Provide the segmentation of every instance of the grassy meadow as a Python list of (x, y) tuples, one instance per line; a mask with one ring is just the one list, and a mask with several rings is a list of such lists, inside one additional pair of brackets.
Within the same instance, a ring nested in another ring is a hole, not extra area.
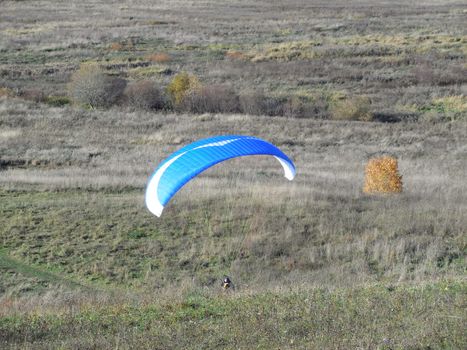
[[(459, 1), (428, 0), (415, 3), (374, 1), (156, 1), (83, 1), (76, 3), (41, 1), (0, 1), (0, 349), (463, 349), (467, 347), (466, 325), (467, 164), (466, 27), (467, 6)], [(287, 182), (277, 161), (268, 157), (248, 157), (231, 160), (207, 170), (177, 193), (158, 219), (143, 206), (146, 181), (159, 162), (175, 150), (198, 139), (221, 134), (251, 134), (274, 143), (294, 160), (298, 177)], [(77, 102), (69, 90), (73, 74), (89, 64), (129, 85), (144, 81), (157, 85), (163, 95), (177, 74), (188, 71), (202, 86), (233, 94), (244, 104), (260, 93), (271, 103), (266, 107), (252, 103), (232, 113), (206, 113), (195, 98), (189, 107), (141, 108), (119, 97), (103, 108)], [(389, 155), (397, 158), (404, 190), (399, 194), (370, 195), (363, 192), (366, 163), (374, 156)], [(225, 274), (232, 278), (236, 290), (222, 291), (221, 280)], [(269, 109), (272, 102), (281, 104), (280, 113), (260, 113)]]

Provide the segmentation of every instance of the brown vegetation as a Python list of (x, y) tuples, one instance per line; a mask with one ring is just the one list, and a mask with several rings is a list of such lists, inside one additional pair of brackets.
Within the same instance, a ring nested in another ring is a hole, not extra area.
[(157, 86), (156, 82), (147, 80), (137, 81), (129, 84), (126, 88), (124, 92), (125, 101), (129, 106), (141, 109), (149, 110), (154, 109), (162, 109), (167, 106), (167, 102), (165, 97), (161, 89)]
[(150, 61), (151, 62), (162, 63), (166, 63), (171, 61), (171, 56), (165, 53), (154, 53), (146, 56), (145, 55), (146, 60)]
[[(390, 1), (241, 1), (241, 6), (231, 1), (81, 1), (76, 3), (26, 0), (1, 2), (0, 27), (0, 105), (0, 349), (99, 348), (172, 348), (391, 349), (466, 348), (465, 271), (467, 136), (465, 4), (455, 0)], [(159, 220), (144, 207), (144, 185), (157, 164), (175, 150), (200, 138), (229, 133), (259, 136), (279, 146), (297, 165), (297, 177), (290, 183), (283, 178), (280, 165), (271, 157), (243, 157), (211, 168), (186, 185), (174, 197)], [(404, 192), (389, 196), (370, 196), (361, 192), (367, 155), (388, 154), (393, 156), (367, 173), (371, 189), (395, 190)], [(220, 276), (230, 275), (236, 287), (235, 293), (220, 293)]]
[(167, 91), (172, 100), (175, 107), (181, 106), (187, 96), (196, 92), (201, 86), (199, 80), (196, 76), (183, 72), (175, 76), (167, 87)]
[[(52, 21), (47, 10), (42, 12), (30, 11), (29, 2), (10, 2), (1, 6), (5, 17), (1, 27), (0, 85), (19, 91), (34, 88), (48, 95), (62, 95), (71, 73), (84, 61), (103, 63), (108, 62), (106, 73), (124, 78), (133, 75), (136, 68), (142, 69), (140, 79), (158, 76), (161, 88), (167, 86), (177, 72), (188, 71), (200, 78), (205, 86), (229, 84), (240, 96), (251, 90), (286, 100), (342, 92), (349, 96), (366, 96), (371, 99), (370, 112), (377, 120), (451, 120), (453, 116), (427, 109), (433, 99), (465, 95), (466, 68), (464, 63), (466, 38), (463, 23), (464, 7), (457, 2), (426, 1), (413, 3), (398, 1), (381, 6), (366, 0), (357, 5), (340, 0), (311, 4), (302, 0), (291, 0), (280, 10), (275, 3), (259, 4), (251, 1), (248, 5), (236, 7), (228, 3), (210, 1), (190, 4), (190, 15), (186, 15), (184, 1), (171, 7), (164, 3), (146, 3), (145, 12), (122, 2), (121, 16), (115, 16), (113, 4), (83, 2), (72, 8), (61, 5), (55, 11), (57, 18)], [(319, 107), (314, 113), (305, 113), (309, 117), (332, 117), (333, 112)], [(163, 14), (163, 19), (154, 17), (155, 13)], [(150, 66), (136, 66), (144, 63)]]
[(397, 158), (389, 156), (384, 156), (370, 159), (365, 167), (365, 182), (363, 190), (366, 193), (398, 193), (402, 192), (402, 176), (399, 174)]
[(80, 104), (87, 105), (91, 107), (108, 107), (115, 103), (122, 94), (126, 85), (126, 81), (119, 78), (109, 76), (102, 71), (97, 65), (87, 64), (83, 64), (71, 77), (70, 83), (68, 85), (69, 94), (71, 98), (75, 103)]
[(332, 108), (332, 115), (334, 119), (341, 120), (351, 120), (368, 121), (372, 120), (372, 114), (370, 110), (370, 101), (368, 97), (362, 96), (355, 96), (357, 97), (346, 98), (339, 100), (335, 102)]

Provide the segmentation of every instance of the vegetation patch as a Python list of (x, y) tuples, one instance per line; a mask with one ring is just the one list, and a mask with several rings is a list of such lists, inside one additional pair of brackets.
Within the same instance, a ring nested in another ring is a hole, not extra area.
[(100, 344), (104, 348), (124, 347), (155, 348), (189, 348), (195, 344), (209, 348), (221, 346), (227, 348), (278, 347), (285, 348), (341, 348), (346, 347), (385, 348), (463, 348), (466, 344), (463, 321), (466, 316), (462, 308), (466, 288), (465, 283), (448, 281), (419, 287), (403, 285), (389, 288), (381, 285), (348, 290), (331, 290), (320, 289), (301, 291), (210, 296), (200, 293), (190, 293), (178, 300), (133, 306), (129, 303), (110, 305), (89, 305), (76, 311), (53, 314), (35, 313), (0, 317), (0, 345), (7, 346), (13, 344), (24, 346), (32, 344), (40, 348), (63, 346), (82, 346), (86, 344)]
[(72, 76), (68, 88), (71, 99), (76, 103), (86, 105), (92, 107), (108, 107), (116, 102), (117, 99), (121, 96), (126, 85), (125, 80), (106, 75), (97, 65), (91, 64), (84, 64)]

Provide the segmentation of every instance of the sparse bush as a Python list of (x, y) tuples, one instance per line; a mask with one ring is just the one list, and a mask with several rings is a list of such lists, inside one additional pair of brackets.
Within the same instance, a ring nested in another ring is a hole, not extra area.
[(241, 111), (246, 114), (257, 115), (261, 115), (276, 116), (284, 114), (284, 108), (286, 101), (282, 98), (266, 96), (261, 92), (257, 92), (248, 93), (240, 95), (239, 99)]
[(148, 80), (141, 80), (128, 85), (124, 92), (124, 96), (127, 104), (131, 106), (136, 108), (149, 110), (150, 109), (163, 109), (166, 105), (166, 99), (161, 89), (157, 86), (155, 82)]
[(357, 97), (348, 98), (341, 100), (336, 101), (332, 109), (332, 115), (333, 119), (340, 120), (348, 120), (371, 121), (373, 116), (370, 110), (370, 99), (365, 96), (355, 96)]
[(244, 53), (237, 51), (228, 51), (225, 53), (225, 57), (229, 59), (236, 60), (246, 60), (247, 58), (247, 57)]
[(167, 91), (175, 107), (179, 107), (182, 103), (185, 97), (189, 94), (199, 89), (201, 85), (197, 77), (185, 72), (183, 72), (176, 75), (172, 80), (168, 86)]
[(165, 53), (155, 53), (145, 57), (148, 61), (160, 63), (165, 63), (171, 61), (171, 57), (167, 54)]
[(402, 192), (402, 177), (398, 171), (398, 163), (396, 157), (386, 156), (379, 157), (370, 159), (365, 170), (365, 182), (363, 190), (366, 193), (397, 193)]
[(71, 103), (70, 99), (66, 96), (50, 96), (46, 97), (44, 102), (51, 106), (55, 107), (59, 107), (70, 104)]
[(242, 112), (246, 114), (253, 115), (259, 115), (263, 114), (264, 108), (264, 95), (258, 92), (253, 92), (249, 93), (246, 93), (239, 96), (240, 107)]
[(79, 70), (72, 75), (70, 83), (68, 85), (69, 95), (72, 100), (76, 103), (88, 105), (91, 107), (108, 107), (116, 102), (123, 92), (127, 83), (124, 79), (108, 76), (96, 65), (82, 65)]
[(114, 42), (109, 45), (109, 50), (112, 51), (126, 51), (133, 50), (135, 46), (135, 38), (129, 38), (129, 39), (119, 42)]
[(38, 89), (34, 88), (29, 88), (21, 91), (19, 95), (23, 99), (39, 103), (40, 102), (44, 102), (46, 98), (46, 96), (44, 92)]
[(195, 113), (202, 113), (206, 112), (211, 113), (232, 113), (239, 112), (239, 97), (231, 88), (219, 85), (215, 86), (202, 87), (188, 94), (182, 103), (184, 109), (188, 110)]
[(284, 105), (283, 113), (285, 117), (306, 118), (320, 118), (324, 119), (327, 115), (327, 104), (325, 100), (320, 98), (311, 98), (300, 96), (293, 96), (288, 99)]
[(273, 116), (280, 116), (284, 115), (284, 107), (286, 103), (286, 98), (282, 97), (278, 97), (266, 96), (264, 99), (263, 103), (264, 109), (264, 115)]
[(120, 51), (124, 49), (124, 45), (121, 43), (118, 42), (114, 42), (110, 44), (109, 49), (112, 51)]
[(0, 87), (0, 97), (14, 97), (16, 95), (14, 91), (13, 90), (6, 87)]

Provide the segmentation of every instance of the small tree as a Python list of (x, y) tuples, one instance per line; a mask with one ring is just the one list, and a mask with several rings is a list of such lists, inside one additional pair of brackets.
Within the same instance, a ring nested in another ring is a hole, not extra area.
[(168, 86), (167, 91), (175, 107), (180, 106), (187, 95), (199, 89), (201, 85), (197, 77), (184, 72), (183, 72), (176, 75), (172, 80)]
[(68, 85), (69, 97), (76, 103), (88, 105), (93, 108), (98, 107), (108, 107), (115, 103), (122, 94), (126, 85), (126, 80), (106, 75), (97, 65), (91, 64), (85, 64), (80, 66), (79, 70), (74, 73), (71, 77), (71, 81)]
[(355, 97), (347, 98), (342, 100), (336, 101), (332, 109), (332, 113), (333, 119), (342, 120), (348, 120), (371, 121), (373, 116), (370, 110), (371, 103), (369, 98), (365, 96), (357, 96)]
[(365, 182), (363, 190), (366, 193), (398, 193), (402, 192), (402, 177), (398, 171), (398, 162), (395, 157), (387, 156), (383, 156), (381, 157), (373, 158), (368, 161), (365, 171)]

